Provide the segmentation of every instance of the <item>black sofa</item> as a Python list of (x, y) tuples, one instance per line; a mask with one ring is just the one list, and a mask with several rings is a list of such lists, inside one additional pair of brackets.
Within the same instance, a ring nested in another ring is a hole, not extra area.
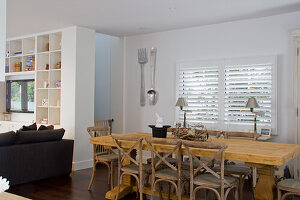
[[(14, 135), (10, 133), (14, 141), (13, 144), (5, 145), (0, 146), (0, 176), (7, 178), (10, 182), (10, 186), (26, 183), (34, 181), (71, 173), (72, 169), (73, 151), (74, 140), (69, 140), (61, 139), (64, 133), (64, 129), (62, 135), (53, 138), (53, 133), (45, 133), (48, 131), (42, 131), (43, 134), (40, 134), (41, 131), (36, 131), (31, 133), (18, 133)], [(51, 131), (55, 133), (55, 130)], [(37, 139), (38, 137), (43, 139)], [(6, 139), (7, 144), (9, 143)]]

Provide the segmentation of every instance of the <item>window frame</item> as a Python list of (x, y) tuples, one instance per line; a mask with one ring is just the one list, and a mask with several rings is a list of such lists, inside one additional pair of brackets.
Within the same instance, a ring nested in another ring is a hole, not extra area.
[[(28, 88), (26, 88), (26, 92), (22, 92), (21, 95), (21, 109), (23, 110), (11, 110), (11, 83), (14, 82), (21, 82), (23, 83), (34, 82), (35, 85), (35, 80), (33, 79), (21, 79), (19, 80), (6, 80), (6, 112), (21, 113), (34, 113), (34, 109), (33, 111), (29, 111), (27, 105), (25, 107), (24, 103), (27, 102), (28, 104), (28, 101), (23, 101), (24, 98), (28, 99)], [(25, 88), (24, 85), (20, 86), (24, 89)], [(35, 91), (34, 94), (35, 96)]]
[[(269, 56), (263, 56), (241, 57), (232, 58), (216, 59), (202, 60), (188, 61), (184, 61), (176, 62), (176, 66), (175, 91), (176, 89), (175, 96), (176, 101), (179, 97), (179, 87), (180, 83), (179, 82), (180, 70), (185, 69), (199, 69), (201, 65), (207, 67), (210, 65), (215, 66), (219, 65), (219, 88), (218, 93), (219, 97), (218, 110), (219, 121), (221, 121), (220, 127), (216, 127), (216, 129), (221, 129), (228, 125), (224, 124), (225, 108), (225, 67), (232, 65), (245, 65), (254, 64), (271, 63), (272, 67), (272, 90), (271, 99), (272, 97), (271, 106), (271, 112), (272, 118), (271, 127), (272, 135), (277, 135), (277, 55), (271, 55)], [(244, 125), (240, 124), (235, 126), (235, 129), (243, 130), (244, 129), (249, 129), (253, 131), (253, 125)], [(175, 121), (179, 121), (179, 113), (180, 111), (177, 107), (175, 110)], [(207, 129), (211, 128), (208, 126), (214, 123), (203, 123), (204, 125), (208, 125)], [(260, 129), (257, 129), (258, 133), (260, 132)]]

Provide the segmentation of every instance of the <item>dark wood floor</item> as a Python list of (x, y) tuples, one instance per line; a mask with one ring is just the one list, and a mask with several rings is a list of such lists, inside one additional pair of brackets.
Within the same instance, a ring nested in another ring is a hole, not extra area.
[[(99, 165), (96, 174), (93, 186), (91, 191), (88, 191), (87, 188), (90, 180), (92, 169), (88, 169), (76, 171), (69, 176), (63, 176), (35, 182), (16, 186), (10, 188), (8, 192), (25, 197), (36, 200), (100, 200), (105, 199), (105, 194), (109, 188), (107, 181), (107, 171), (105, 166)], [(128, 196), (123, 200), (136, 200), (135, 195)], [(245, 190), (245, 200), (251, 199), (249, 192)]]
[[(69, 175), (43, 180), (21, 185), (15, 186), (10, 188), (8, 192), (25, 197), (36, 200), (100, 200), (104, 200), (105, 194), (109, 189), (107, 182), (107, 172), (106, 167), (102, 165), (98, 165), (93, 185), (91, 191), (87, 190), (89, 183), (92, 171), (92, 169), (79, 170), (74, 172), (69, 176)], [(136, 198), (127, 197), (126, 200), (131, 200)]]

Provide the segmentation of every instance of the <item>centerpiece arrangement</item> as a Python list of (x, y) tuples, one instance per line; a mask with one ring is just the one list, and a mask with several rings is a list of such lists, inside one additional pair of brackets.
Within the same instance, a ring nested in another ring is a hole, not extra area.
[(183, 128), (177, 127), (173, 129), (172, 130), (172, 134), (178, 138), (179, 139), (195, 141), (203, 141), (201, 142), (207, 141), (207, 140), (209, 136), (208, 132), (205, 126), (201, 124), (195, 124), (190, 126), (192, 127), (190, 128)]

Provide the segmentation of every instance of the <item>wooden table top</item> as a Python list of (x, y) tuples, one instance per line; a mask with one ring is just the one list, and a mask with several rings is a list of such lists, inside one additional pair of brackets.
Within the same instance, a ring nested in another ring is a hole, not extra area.
[(7, 200), (30, 200), (30, 199), (15, 195), (10, 193), (4, 192), (2, 193), (0, 193), (0, 199)]
[[(269, 142), (252, 141), (248, 140), (234, 139), (225, 139), (209, 138), (208, 142), (209, 141), (226, 143), (228, 147), (225, 152), (225, 159), (228, 160), (245, 162), (249, 163), (258, 164), (278, 166), (283, 164), (295, 158), (300, 155), (300, 145), (294, 144), (288, 144)], [(111, 136), (102, 136), (100, 137), (94, 137), (90, 138), (90, 143), (95, 144), (99, 144), (105, 146), (116, 147)], [(197, 156), (208, 157), (212, 156), (215, 151), (206, 149), (192, 149), (193, 153)], [(128, 133), (123, 135), (130, 136), (134, 136), (151, 137), (153, 133)], [(167, 152), (173, 147), (170, 145), (161, 145), (158, 147), (160, 152)], [(130, 146), (130, 142), (122, 142), (122, 144), (125, 148)], [(149, 150), (149, 149), (145, 142), (143, 142), (143, 150)], [(183, 147), (182, 153), (187, 154), (186, 150)], [(168, 135), (168, 137), (172, 138), (172, 135)]]

